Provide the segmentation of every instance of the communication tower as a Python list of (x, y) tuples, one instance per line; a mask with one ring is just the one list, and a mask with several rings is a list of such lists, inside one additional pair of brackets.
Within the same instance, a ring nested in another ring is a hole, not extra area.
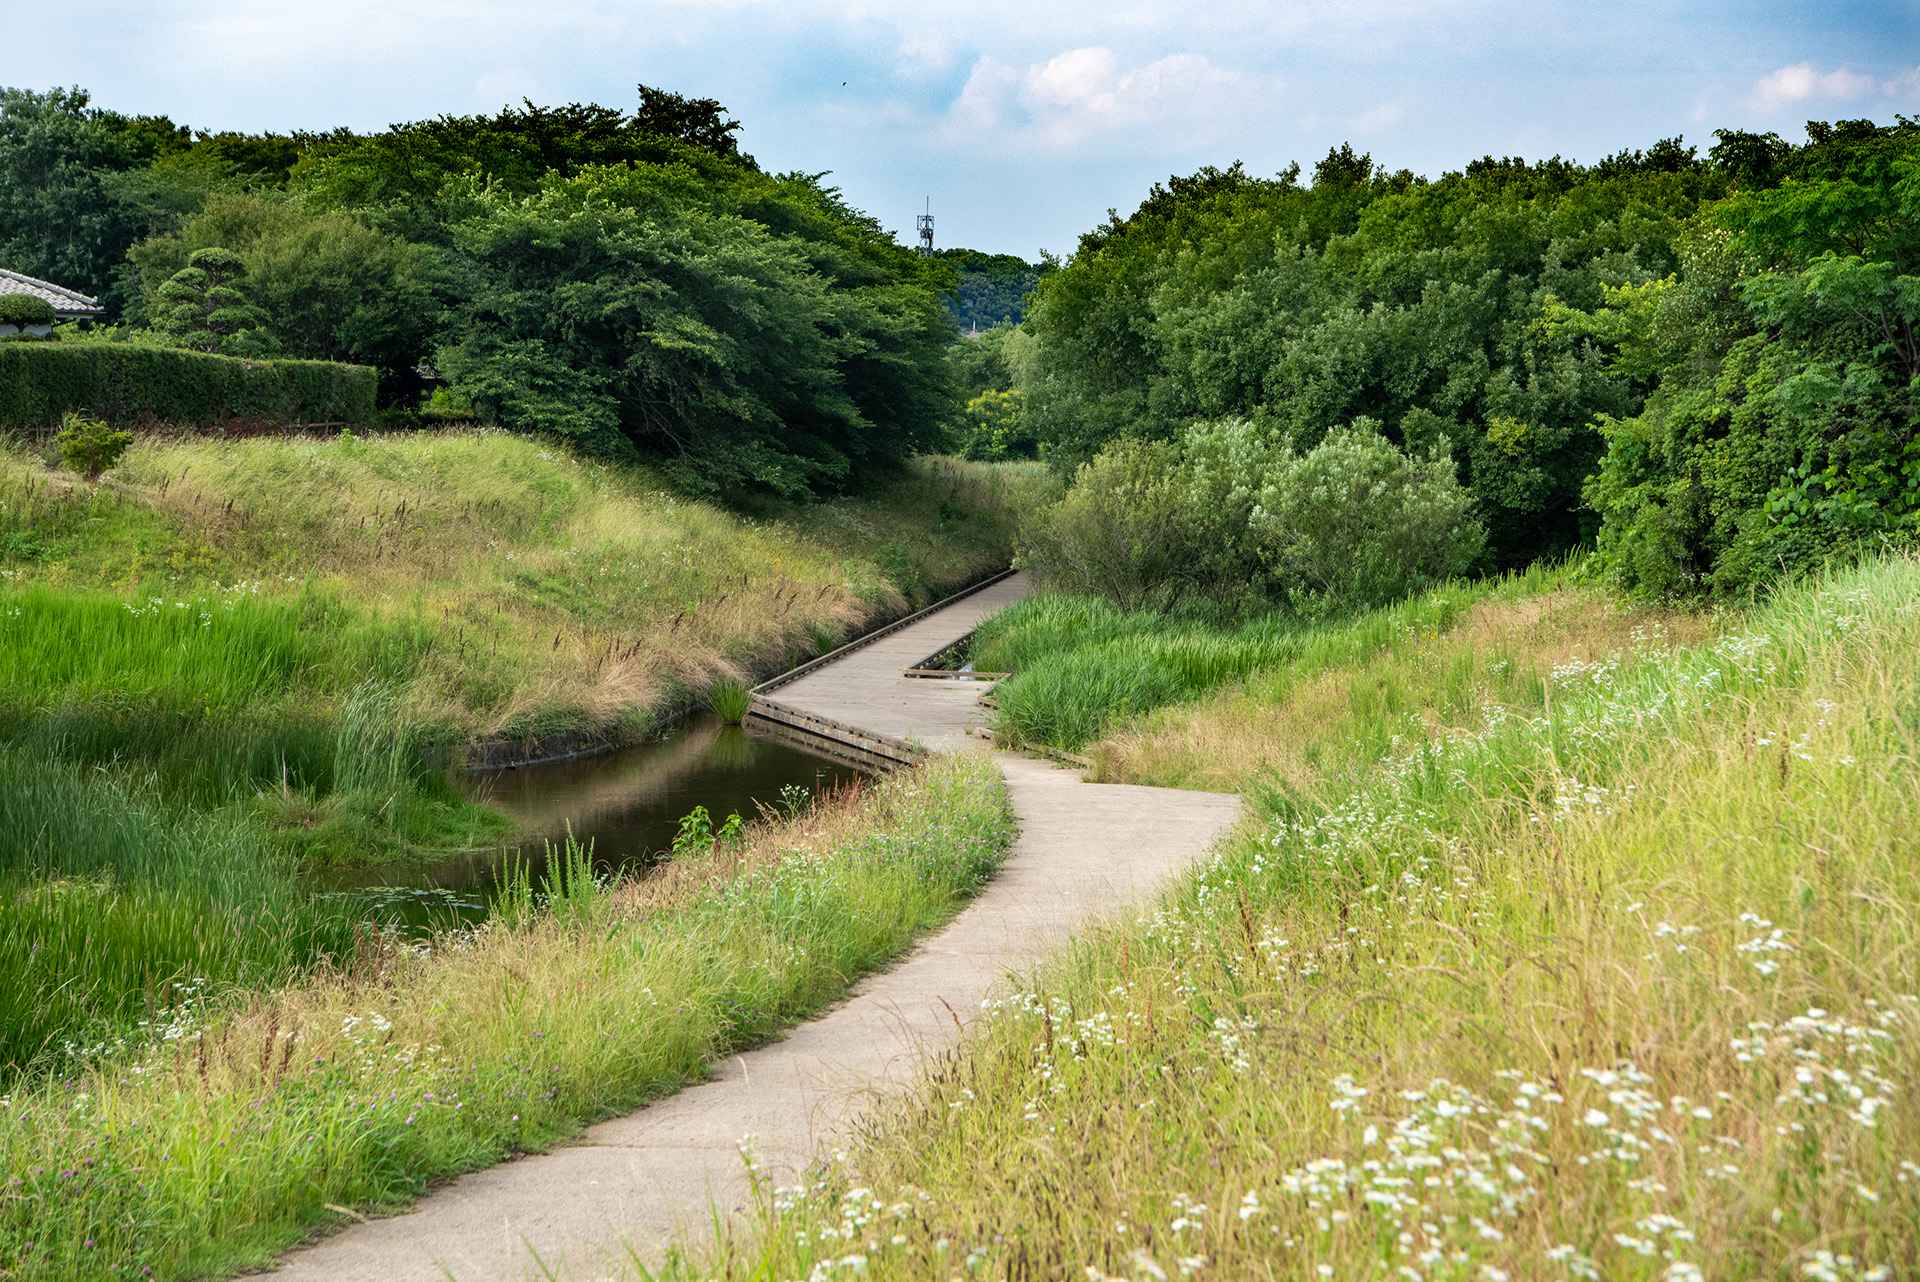
[(919, 242), (919, 253), (923, 255), (932, 255), (934, 246), (934, 218), (931, 212), (930, 197), (927, 197), (926, 212), (915, 218)]

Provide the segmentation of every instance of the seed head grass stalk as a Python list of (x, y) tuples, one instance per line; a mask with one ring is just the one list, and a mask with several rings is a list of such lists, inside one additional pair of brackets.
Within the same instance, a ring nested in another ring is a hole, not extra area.
[[(1910, 1272), (1920, 1208), (1920, 863), (1920, 727), (1920, 562), (1894, 557), (1799, 588), (1691, 638), (1620, 634), (1617, 650), (1555, 660), (1528, 703), (1488, 702), (1470, 719), (1431, 705), (1432, 730), (1410, 737), (1396, 711), (1388, 750), (1365, 765), (1335, 756), (1310, 781), (1260, 791), (1262, 817), (1141, 916), (1091, 933), (1000, 999), (958, 1056), (935, 1066), (915, 1095), (877, 1119), (849, 1154), (792, 1189), (765, 1189), (758, 1221), (670, 1267), (673, 1276), (922, 1278), (960, 1276), (1625, 1279), (1756, 1278), (1887, 1279)], [(1310, 683), (1277, 688), (1273, 715), (1289, 728), (1319, 723), (1317, 743), (1380, 742), (1381, 705), (1357, 697), (1344, 715)], [(1347, 675), (1444, 695), (1429, 645), (1407, 644), (1400, 660), (1372, 655)], [(1505, 659), (1527, 661), (1529, 630), (1515, 631)]]

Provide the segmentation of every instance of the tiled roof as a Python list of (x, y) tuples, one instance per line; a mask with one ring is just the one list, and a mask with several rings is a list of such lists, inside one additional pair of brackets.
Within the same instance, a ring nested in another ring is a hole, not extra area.
[(52, 283), (0, 268), (0, 294), (23, 294), (40, 298), (52, 305), (57, 316), (63, 318), (76, 318), (98, 315), (104, 310), (96, 299)]

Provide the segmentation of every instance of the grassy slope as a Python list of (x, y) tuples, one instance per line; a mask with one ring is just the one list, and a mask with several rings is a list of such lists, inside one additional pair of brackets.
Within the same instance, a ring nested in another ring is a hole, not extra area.
[(1006, 1001), (912, 1101), (879, 1121), (848, 1162), (765, 1208), (765, 1223), (685, 1272), (694, 1276), (930, 1276), (1583, 1278), (1879, 1278), (1912, 1271), (1920, 1209), (1920, 1009), (1914, 832), (1920, 831), (1920, 562), (1894, 558), (1801, 590), (1722, 626), (1639, 618), (1561, 586), (1468, 607), (1450, 630), (1412, 632), (1317, 670), (1261, 679), (1117, 730), (1098, 751), (1110, 771), (1247, 783), (1260, 817), (1149, 914), (1087, 935)]
[(1013, 821), (997, 772), (983, 755), (948, 759), (822, 803), (792, 823), (751, 831), (745, 846), (681, 858), (656, 875), (607, 889), (582, 872), (562, 879), (549, 910), (507, 910), (479, 931), (424, 952), (397, 941), (365, 943), (349, 966), (227, 1008), (190, 1005), (164, 1013), (167, 1039), (0, 1101), (0, 1278), (192, 1277), (263, 1261), (311, 1228), (341, 1219), (328, 1206), (390, 1207), (417, 1193), (428, 1179), (488, 1164), (699, 1078), (712, 1057), (750, 1045), (840, 997), (855, 978), (901, 952), (918, 932), (948, 917), (1006, 854)]
[(637, 472), (600, 466), (520, 437), (449, 431), (369, 439), (143, 440), (97, 490), (50, 471), (22, 445), (0, 447), (0, 980), (0, 1072), (74, 1043), (109, 1042), (186, 978), (220, 987), (271, 982), (351, 941), (351, 922), (296, 887), (301, 862), (390, 859), (412, 847), (477, 845), (500, 835), (499, 819), (458, 799), (430, 764), (450, 746), (477, 737), (575, 732), (612, 737), (642, 733), (716, 681), (765, 671), (1006, 563), (1013, 516), (1045, 478), (1039, 469), (922, 460), (880, 496), (744, 516), (676, 498)]
[(0, 572), (16, 582), (201, 604), (237, 594), (341, 612), (360, 629), (385, 629), (405, 652), (408, 704), (416, 717), (473, 735), (647, 726), (655, 713), (705, 689), (715, 678), (765, 671), (838, 639), (878, 614), (901, 611), (1007, 563), (1014, 519), (1048, 483), (1040, 467), (922, 459), (879, 495), (745, 516), (675, 497), (641, 471), (598, 465), (523, 438), (477, 430), (351, 440), (142, 441), (97, 492), (54, 473), (19, 446), (0, 452)]

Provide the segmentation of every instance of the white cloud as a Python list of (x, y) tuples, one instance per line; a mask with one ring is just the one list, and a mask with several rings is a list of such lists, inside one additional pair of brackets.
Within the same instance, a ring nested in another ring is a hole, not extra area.
[(1179, 53), (1129, 65), (1110, 47), (1089, 46), (1064, 50), (1042, 61), (1019, 67), (988, 56), (979, 58), (947, 115), (948, 134), (957, 141), (990, 131), (1024, 149), (1057, 150), (1078, 146), (1095, 138), (1150, 126), (1163, 137), (1172, 128), (1188, 141), (1202, 141), (1257, 107), (1261, 99), (1277, 91), (1277, 81), (1226, 67), (1201, 54)]
[(1353, 117), (1350, 124), (1351, 131), (1357, 136), (1380, 134), (1390, 130), (1403, 123), (1407, 117), (1406, 107), (1397, 101), (1375, 105), (1364, 110)]
[(990, 57), (983, 57), (976, 62), (965, 84), (949, 110), (949, 119), (964, 130), (997, 130), (1004, 122), (1020, 84), (1020, 75), (1017, 70)]
[(913, 32), (903, 36), (897, 50), (898, 67), (896, 73), (902, 75), (935, 74), (947, 71), (956, 63), (957, 51), (952, 42), (936, 34), (921, 32)]
[(1811, 100), (1832, 100), (1857, 98), (1870, 92), (1877, 86), (1873, 77), (1844, 68), (1820, 72), (1811, 63), (1803, 62), (1780, 67), (1757, 80), (1751, 89), (1750, 100), (1760, 110), (1773, 111)]

